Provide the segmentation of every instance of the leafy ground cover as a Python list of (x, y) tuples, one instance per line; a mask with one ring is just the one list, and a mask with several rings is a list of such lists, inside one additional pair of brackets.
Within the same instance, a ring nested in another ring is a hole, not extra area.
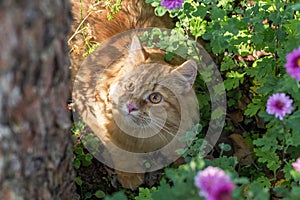
[[(210, 103), (210, 95), (203, 92), (197, 93), (202, 113), (201, 123), (187, 134), (198, 136), (183, 156), (186, 164), (175, 167), (169, 167), (156, 174), (158, 182), (144, 185), (136, 191), (123, 190), (117, 185), (112, 185), (113, 181), (104, 166), (100, 164), (78, 143), (74, 146), (74, 166), (77, 170), (76, 182), (82, 199), (97, 199), (101, 198), (112, 199), (214, 199), (218, 200), (233, 199), (299, 199), (300, 193), (300, 160), (296, 160), (300, 155), (300, 40), (300, 4), (295, 1), (276, 0), (272, 1), (230, 0), (187, 0), (183, 1), (177, 0), (145, 0), (155, 8), (155, 14), (161, 16), (167, 13), (177, 21), (174, 33), (178, 32), (192, 36), (203, 44), (205, 48), (211, 55), (223, 77), (227, 100), (227, 108), (226, 121), (221, 138), (212, 152), (203, 158), (200, 147), (212, 113), (206, 108)], [(75, 138), (79, 138), (81, 124), (77, 124), (73, 130)], [(202, 89), (203, 80), (199, 76), (196, 89)]]

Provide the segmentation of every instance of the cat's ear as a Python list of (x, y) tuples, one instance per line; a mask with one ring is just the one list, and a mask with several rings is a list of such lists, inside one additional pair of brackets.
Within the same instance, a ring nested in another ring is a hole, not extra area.
[(184, 93), (189, 91), (192, 87), (196, 78), (197, 74), (197, 63), (193, 60), (188, 60), (178, 67), (171, 71), (173, 81), (180, 93)]
[(142, 46), (141, 42), (137, 36), (138, 35), (134, 35), (132, 38), (131, 44), (130, 46), (129, 53), (127, 59), (128, 62), (133, 63), (140, 63), (144, 62), (147, 58), (147, 54), (143, 47)]

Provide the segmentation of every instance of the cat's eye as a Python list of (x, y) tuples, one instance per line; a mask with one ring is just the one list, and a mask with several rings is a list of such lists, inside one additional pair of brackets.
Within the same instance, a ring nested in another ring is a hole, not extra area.
[(125, 84), (125, 89), (128, 91), (132, 92), (135, 88), (134, 83), (133, 82), (129, 82)]
[(161, 94), (156, 92), (151, 94), (150, 94), (148, 98), (149, 101), (154, 104), (157, 104), (161, 102), (163, 98)]

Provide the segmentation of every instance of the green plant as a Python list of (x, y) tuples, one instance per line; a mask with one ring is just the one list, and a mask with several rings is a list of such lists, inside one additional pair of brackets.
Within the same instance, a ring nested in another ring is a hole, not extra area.
[[(246, 199), (270, 199), (269, 191), (278, 192), (278, 195), (286, 194), (285, 199), (293, 199), (299, 192), (296, 173), (291, 165), (299, 155), (300, 145), (299, 141), (300, 137), (299, 110), (300, 103), (299, 94), (300, 88), (298, 83), (286, 73), (284, 66), (286, 61), (286, 55), (300, 45), (300, 23), (299, 4), (279, 0), (273, 1), (259, 1), (253, 4), (246, 1), (239, 1), (225, 0), (221, 1), (211, 0), (185, 1), (181, 9), (168, 10), (161, 5), (159, 0), (146, 0), (155, 7), (155, 12), (159, 17), (166, 13), (179, 19), (174, 30), (178, 32), (192, 35), (197, 39), (201, 38), (204, 40), (205, 48), (215, 56), (215, 61), (220, 67), (227, 92), (229, 110), (234, 109), (240, 109), (240, 99), (246, 95), (250, 101), (242, 113), (247, 120), (246, 124), (255, 127), (259, 121), (263, 121), (265, 126), (261, 129), (255, 128), (251, 130), (246, 130), (247, 140), (254, 149), (254, 156), (256, 165), (250, 166), (239, 173), (245, 176), (239, 183), (239, 187), (234, 192), (233, 197), (240, 199), (239, 192)], [(176, 181), (183, 168), (188, 168), (192, 162), (190, 158), (188, 164), (177, 169), (172, 169), (175, 173), (171, 173), (166, 169), (166, 177), (171, 180), (172, 185), (164, 179), (161, 186), (152, 190), (141, 190), (139, 195), (145, 195), (149, 199), (156, 199), (155, 194), (164, 195), (174, 199), (193, 198), (191, 192), (193, 187), (189, 186), (190, 182), (185, 186), (176, 187)], [(287, 93), (293, 100), (293, 111), (282, 120), (277, 119), (266, 112), (266, 105), (268, 97), (276, 92)], [(212, 161), (205, 161), (211, 165), (227, 168), (228, 172), (238, 177), (236, 170), (230, 163), (236, 163), (233, 158), (222, 156)], [(194, 170), (190, 168), (184, 174), (193, 176)], [(173, 192), (177, 192), (184, 196), (176, 196)], [(198, 138), (194, 143), (199, 143), (202, 139)], [(192, 152), (193, 158), (196, 152)], [(189, 191), (184, 190), (189, 187)]]
[[(293, 200), (298, 198), (300, 191), (299, 183), (300, 179), (300, 173), (293, 168), (292, 164), (300, 155), (300, 104), (300, 84), (287, 73), (285, 67), (287, 54), (300, 46), (300, 5), (297, 1), (269, 0), (260, 1), (208, 0), (185, 0), (181, 9), (168, 10), (161, 5), (159, 0), (145, 0), (155, 8), (155, 14), (159, 16), (166, 14), (177, 19), (176, 27), (170, 33), (155, 29), (139, 38), (150, 47), (157, 47), (166, 50), (166, 60), (172, 60), (176, 54), (186, 58), (194, 58), (201, 63), (203, 58), (197, 57), (198, 53), (195, 49), (196, 41), (200, 41), (213, 58), (223, 76), (227, 99), (228, 119), (223, 131), (232, 133), (238, 129), (246, 142), (254, 151), (250, 153), (253, 162), (244, 166), (236, 155), (228, 156), (224, 155), (231, 149), (225, 144), (219, 145), (221, 151), (219, 157), (202, 158), (201, 153), (205, 145), (204, 134), (211, 118), (216, 118), (222, 115), (221, 110), (211, 111), (208, 105), (211, 103), (206, 84), (214, 80), (214, 74), (208, 65), (196, 81), (195, 88), (200, 105), (201, 115), (201, 124), (188, 131), (181, 141), (189, 144), (189, 149), (179, 149), (178, 153), (182, 154), (187, 163), (177, 168), (165, 168), (165, 175), (158, 186), (151, 188), (139, 188), (138, 194), (134, 197), (130, 196), (131, 199), (199, 199), (199, 191), (194, 185), (194, 178), (197, 172), (208, 166), (215, 166), (223, 169), (237, 186), (232, 195), (233, 199), (269, 199), (273, 197)], [(275, 93), (283, 93), (290, 97), (293, 101), (291, 113), (285, 115), (282, 120), (266, 112), (268, 99)], [(106, 199), (127, 199), (124, 192), (118, 192)], [(222, 85), (214, 85), (213, 90), (218, 95), (222, 89)], [(241, 115), (240, 119), (231, 115), (235, 112)], [(235, 143), (231, 148), (235, 150)], [(190, 40), (189, 36), (195, 38)]]

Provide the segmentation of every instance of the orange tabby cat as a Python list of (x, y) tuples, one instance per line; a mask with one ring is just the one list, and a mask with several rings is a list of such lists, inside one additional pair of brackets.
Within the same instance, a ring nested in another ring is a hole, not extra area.
[[(97, 50), (88, 57), (81, 67), (74, 83), (73, 97), (77, 110), (84, 121), (102, 141), (107, 146), (114, 145), (122, 150), (134, 153), (149, 153), (161, 149), (170, 143), (178, 133), (183, 133), (199, 120), (198, 105), (192, 86), (195, 80), (197, 72), (197, 66), (194, 61), (189, 60), (177, 66), (173, 66), (164, 61), (162, 51), (143, 47), (135, 33), (129, 35), (124, 35), (103, 43)], [(114, 34), (127, 29), (148, 26), (163, 25), (164, 21), (154, 16), (153, 11), (143, 0), (137, 1), (131, 1), (123, 0), (121, 13), (110, 23), (106, 21), (97, 21), (101, 18), (91, 15), (89, 21), (93, 23), (98, 41), (103, 41), (109, 33)], [(134, 189), (143, 183), (143, 173), (135, 173), (116, 170), (117, 177), (123, 187)], [(117, 169), (127, 166), (131, 166), (135, 160), (122, 160), (122, 155), (112, 157), (112, 161)], [(78, 12), (78, 6), (75, 2), (73, 12)]]

